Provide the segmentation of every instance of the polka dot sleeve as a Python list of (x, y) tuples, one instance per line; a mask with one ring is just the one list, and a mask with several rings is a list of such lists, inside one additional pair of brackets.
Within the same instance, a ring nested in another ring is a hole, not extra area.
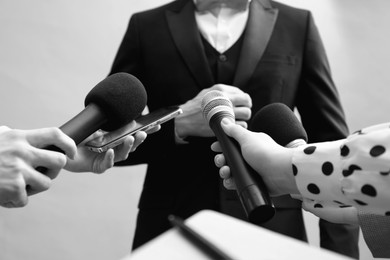
[(390, 129), (389, 124), (383, 124), (363, 129), (351, 135), (346, 139), (338, 141), (304, 145), (295, 150), (292, 161), (296, 182), (304, 201), (311, 201), (314, 207), (344, 207), (348, 205), (353, 206), (363, 211), (381, 215), (390, 215)]
[(339, 140), (341, 141), (330, 142), (326, 142), (301, 146), (296, 149), (294, 153), (292, 163), (293, 161), (294, 172), (297, 186), (303, 198), (317, 202), (319, 208), (325, 204), (343, 205), (348, 204), (349, 200), (343, 195), (342, 191), (341, 182), (343, 178), (342, 173), (342, 169), (340, 157), (340, 147), (346, 140)]

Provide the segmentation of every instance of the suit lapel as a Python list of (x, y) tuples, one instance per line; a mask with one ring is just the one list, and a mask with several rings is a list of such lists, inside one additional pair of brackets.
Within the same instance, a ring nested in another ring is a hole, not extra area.
[(241, 88), (244, 87), (251, 77), (266, 48), (272, 33), (278, 14), (278, 10), (272, 7), (268, 0), (252, 0), (250, 6), (248, 21), (244, 37), (244, 41), (242, 46), (241, 53), (233, 85)]
[(212, 73), (207, 60), (194, 15), (194, 2), (190, 0), (188, 1), (182, 1), (183, 5), (174, 10), (167, 10), (166, 16), (172, 37), (180, 53), (193, 76), (201, 88), (208, 87), (214, 84)]

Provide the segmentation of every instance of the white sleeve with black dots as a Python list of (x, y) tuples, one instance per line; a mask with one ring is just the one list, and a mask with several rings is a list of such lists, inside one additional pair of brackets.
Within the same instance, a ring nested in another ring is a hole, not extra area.
[(381, 215), (390, 215), (390, 130), (389, 123), (366, 128), (356, 132), (345, 139), (337, 141), (311, 144), (304, 145), (295, 150), (293, 157), (293, 170), (297, 184), (303, 198), (313, 201), (314, 207), (339, 207), (354, 206), (363, 211)]

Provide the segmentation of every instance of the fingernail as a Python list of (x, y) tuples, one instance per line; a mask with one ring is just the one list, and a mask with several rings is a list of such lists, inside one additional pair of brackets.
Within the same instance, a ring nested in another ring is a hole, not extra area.
[(220, 157), (218, 155), (215, 157), (215, 161), (218, 167), (220, 164)]

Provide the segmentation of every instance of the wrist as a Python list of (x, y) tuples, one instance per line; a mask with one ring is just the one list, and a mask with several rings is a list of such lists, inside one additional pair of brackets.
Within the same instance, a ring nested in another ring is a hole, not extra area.
[(272, 162), (263, 169), (261, 168), (255, 170), (259, 171), (264, 171), (263, 177), (269, 189), (271, 196), (279, 196), (289, 194), (300, 194), (296, 184), (294, 175), (293, 171), (292, 162), (293, 150), (289, 148), (279, 146), (277, 147), (273, 147), (272, 152), (268, 158), (265, 158), (263, 166), (268, 164), (265, 162)]
[(290, 148), (284, 148), (283, 146), (283, 152), (281, 156), (281, 160), (279, 161), (279, 165), (281, 168), (282, 175), (283, 177), (281, 181), (281, 186), (283, 187), (283, 191), (288, 194), (295, 194), (293, 195), (299, 194), (300, 196), (300, 192), (297, 186), (296, 180), (295, 179), (295, 175), (296, 173), (295, 168), (292, 162), (293, 154), (294, 154), (294, 150)]

